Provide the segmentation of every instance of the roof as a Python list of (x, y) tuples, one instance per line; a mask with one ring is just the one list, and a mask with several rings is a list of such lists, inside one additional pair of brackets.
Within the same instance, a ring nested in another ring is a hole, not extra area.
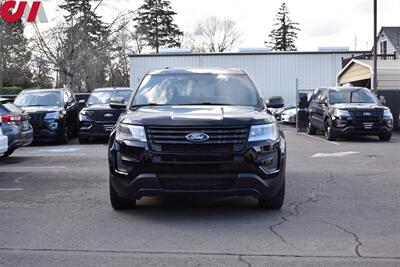
[(107, 88), (98, 88), (92, 91), (95, 92), (103, 92), (107, 91), (122, 90), (133, 90), (132, 88), (126, 87), (111, 87)]
[(150, 71), (148, 74), (152, 75), (179, 74), (217, 74), (215, 75), (221, 74), (225, 74), (225, 75), (229, 74), (234, 75), (234, 74), (238, 75), (245, 74), (245, 71), (240, 69), (228, 68), (172, 68), (170, 69), (162, 69)]
[(181, 56), (185, 57), (194, 56), (239, 56), (260, 55), (271, 55), (269, 56), (278, 55), (310, 55), (316, 54), (314, 55), (323, 54), (347, 54), (351, 55), (353, 54), (370, 53), (370, 51), (274, 51), (272, 52), (233, 52), (225, 53), (227, 52), (219, 53), (162, 53), (140, 54), (130, 54), (129, 57), (177, 57)]
[[(364, 80), (371, 79), (373, 74), (373, 60), (364, 60), (352, 59), (343, 69), (338, 75), (337, 78), (338, 82), (342, 84), (354, 82)], [(378, 89), (400, 89), (400, 60), (378, 60), (377, 63), (378, 71), (377, 75), (378, 81)]]
[(55, 88), (53, 89), (26, 89), (21, 92), (21, 93), (32, 92), (59, 92), (64, 91), (69, 89), (59, 88)]
[(400, 27), (382, 27), (381, 32), (381, 33), (384, 32), (387, 37), (392, 45), (393, 45), (397, 52), (398, 53), (400, 53)]

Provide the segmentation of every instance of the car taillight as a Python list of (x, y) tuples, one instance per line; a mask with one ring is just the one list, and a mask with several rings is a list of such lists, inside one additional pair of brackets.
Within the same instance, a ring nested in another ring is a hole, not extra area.
[(10, 123), (16, 123), (21, 121), (21, 115), (19, 114), (11, 114), (9, 115), (1, 115), (1, 118), (3, 122)]

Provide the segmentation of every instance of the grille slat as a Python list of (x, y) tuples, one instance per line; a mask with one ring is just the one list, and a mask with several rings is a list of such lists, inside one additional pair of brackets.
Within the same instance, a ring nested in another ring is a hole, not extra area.
[(30, 116), (29, 122), (32, 126), (34, 129), (39, 128), (42, 126), (45, 114), (46, 113), (29, 113), (29, 118)]
[[(239, 152), (245, 149), (247, 142), (249, 131), (249, 127), (226, 127), (222, 128), (210, 127), (197, 127), (173, 128), (149, 127), (146, 130), (150, 146), (153, 151), (171, 153), (171, 152), (182, 153), (226, 153)], [(208, 135), (209, 139), (204, 142), (192, 142), (186, 139), (186, 136), (192, 133), (203, 133)]]
[[(351, 110), (350, 113), (351, 115), (356, 121), (361, 122), (374, 122), (379, 121), (382, 119), (383, 115), (383, 111), (381, 110)], [(364, 115), (366, 114), (371, 114), (369, 115)]]

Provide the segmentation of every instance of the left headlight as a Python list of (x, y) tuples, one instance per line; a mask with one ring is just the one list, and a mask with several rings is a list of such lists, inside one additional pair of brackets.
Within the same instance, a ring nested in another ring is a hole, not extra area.
[(46, 113), (46, 116), (45, 114), (44, 120), (55, 120), (60, 118), (60, 116), (59, 112), (52, 112), (50, 113)]
[(393, 118), (393, 116), (390, 110), (391, 109), (385, 109), (384, 112), (383, 116), (386, 118), (394, 119)]
[(130, 141), (147, 142), (147, 140), (145, 130), (143, 126), (139, 126), (131, 125), (121, 123), (117, 126), (116, 133), (116, 139), (119, 141)]
[(250, 132), (249, 138), (248, 142), (264, 141), (269, 140), (274, 141), (278, 140), (279, 136), (279, 131), (278, 127), (276, 123), (273, 123), (269, 124), (252, 126)]

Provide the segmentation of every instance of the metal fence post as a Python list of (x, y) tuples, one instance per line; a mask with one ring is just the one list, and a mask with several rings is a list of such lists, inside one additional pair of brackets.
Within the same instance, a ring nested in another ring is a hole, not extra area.
[(296, 91), (296, 127), (297, 133), (300, 131), (299, 126), (299, 115), (298, 117), (299, 109), (299, 81), (297, 77), (296, 80), (296, 85), (295, 83)]

